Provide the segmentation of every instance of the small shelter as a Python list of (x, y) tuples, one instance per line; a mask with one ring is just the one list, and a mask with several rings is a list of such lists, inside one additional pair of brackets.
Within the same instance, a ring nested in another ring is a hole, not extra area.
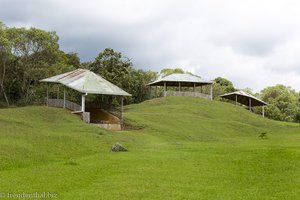
[(115, 85), (106, 80), (100, 76), (86, 69), (78, 69), (73, 71), (62, 74), (57, 75), (52, 77), (40, 80), (40, 82), (49, 83), (54, 83), (61, 84), (67, 87), (77, 91), (82, 94), (81, 101), (81, 106), (77, 105), (74, 105), (75, 103), (66, 100), (66, 96), (65, 87), (64, 88), (64, 96), (63, 100), (58, 99), (53, 101), (49, 101), (48, 83), (47, 86), (47, 95), (46, 102), (47, 106), (52, 106), (48, 104), (51, 102), (57, 107), (62, 104), (62, 107), (70, 109), (74, 111), (73, 113), (82, 113), (84, 121), (89, 123), (90, 121), (89, 113), (85, 112), (85, 97), (89, 94), (97, 94), (118, 96), (122, 96), (121, 109), (121, 122), (123, 125), (123, 97), (126, 96), (131, 96), (131, 95)]
[(236, 106), (238, 102), (239, 103), (248, 106), (250, 111), (252, 110), (252, 107), (258, 106), (262, 106), (262, 114), (264, 118), (264, 106), (269, 104), (261, 100), (256, 97), (241, 90), (239, 91), (237, 91), (221, 95), (220, 96), (220, 97), (234, 101), (235, 101)]
[[(213, 82), (204, 80), (201, 78), (197, 76), (189, 74), (179, 74), (175, 73), (159, 79), (155, 81), (148, 84), (146, 85), (149, 86), (155, 86), (156, 88), (156, 92), (154, 93), (157, 93), (157, 86), (162, 86), (164, 87), (164, 91), (163, 95), (166, 96), (189, 96), (202, 97), (207, 98), (212, 100), (212, 88)], [(210, 94), (203, 94), (202, 87), (202, 86), (206, 85), (210, 85)], [(193, 92), (185, 92), (180, 89), (183, 87), (191, 87), (193, 88)], [(178, 87), (178, 91), (168, 91), (168, 87)], [(200, 86), (201, 88), (201, 93), (197, 93), (195, 89), (197, 87)]]

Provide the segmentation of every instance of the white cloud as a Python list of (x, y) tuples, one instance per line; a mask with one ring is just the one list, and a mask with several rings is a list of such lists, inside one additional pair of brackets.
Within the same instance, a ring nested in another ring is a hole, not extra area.
[(224, 1), (216, 0), (198, 0), (176, 1), (166, 0), (162, 1), (156, 0), (91, 0), (87, 1), (73, 0), (46, 0), (42, 1), (36, 0), (25, 1), (19, 0), (1, 0), (0, 19), (9, 26), (32, 26), (48, 30), (56, 30), (60, 38), (61, 47), (67, 51), (78, 52), (83, 61), (91, 60), (106, 47), (111, 47), (132, 58), (137, 67), (142, 68), (156, 70), (166, 67), (180, 67), (196, 73), (204, 78), (211, 79), (220, 76), (230, 79), (239, 88), (250, 87), (257, 91), (265, 87), (279, 83), (290, 85), (298, 90), (300, 89), (300, 60), (298, 56), (300, 52), (300, 3), (292, 0), (254, 0), (250, 1), (228, 0)]

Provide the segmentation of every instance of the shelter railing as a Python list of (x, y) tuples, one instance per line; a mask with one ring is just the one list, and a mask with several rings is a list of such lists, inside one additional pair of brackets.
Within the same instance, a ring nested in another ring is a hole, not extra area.
[[(73, 111), (79, 111), (79, 114), (81, 110), (81, 106), (76, 103), (66, 100), (65, 101), (62, 99), (45, 99), (46, 105), (50, 107), (57, 107), (66, 108)], [(82, 120), (87, 123), (90, 123), (90, 112), (82, 112), (81, 115)]]
[(211, 99), (211, 96), (210, 95), (196, 92), (187, 92), (171, 91), (166, 91), (164, 94), (164, 96), (185, 96), (198, 97), (202, 98)]
[[(64, 100), (62, 99), (48, 99), (48, 103), (46, 98), (46, 105), (48, 105), (50, 107), (64, 107), (70, 110), (75, 111), (81, 111), (81, 106), (78, 104), (67, 100), (66, 99), (64, 103)], [(65, 105), (63, 104), (65, 103)]]

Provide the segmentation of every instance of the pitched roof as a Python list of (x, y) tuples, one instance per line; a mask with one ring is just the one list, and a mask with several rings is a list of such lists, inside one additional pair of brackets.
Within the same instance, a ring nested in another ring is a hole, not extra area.
[(40, 82), (59, 83), (82, 93), (96, 94), (115, 95), (126, 96), (130, 96), (132, 95), (128, 93), (123, 90), (117, 86), (111, 83), (100, 76), (88, 70), (84, 69), (78, 69), (73, 71), (58, 75), (44, 79), (40, 80)]
[(180, 81), (181, 85), (182, 86), (192, 86), (195, 84), (196, 86), (203, 85), (213, 84), (213, 82), (204, 80), (201, 78), (197, 76), (189, 74), (179, 74), (175, 73), (159, 79), (155, 81), (148, 84), (146, 85), (151, 86), (163, 86), (165, 82), (169, 86), (177, 86)]
[(267, 103), (250, 94), (245, 92), (246, 91), (239, 90), (241, 91), (237, 91), (221, 95), (220, 96), (220, 97), (225, 98), (230, 100), (239, 102), (240, 103), (245, 105), (249, 105), (249, 99), (251, 99), (251, 106), (259, 106), (268, 105)]

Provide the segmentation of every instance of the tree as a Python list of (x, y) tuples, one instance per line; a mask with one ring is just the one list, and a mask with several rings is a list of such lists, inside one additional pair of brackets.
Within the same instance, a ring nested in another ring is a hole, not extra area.
[(279, 120), (289, 121), (293, 121), (295, 122), (299, 121), (299, 108), (300, 104), (299, 99), (300, 98), (299, 94), (295, 90), (290, 87), (289, 87), (282, 85), (275, 85), (277, 86), (268, 87), (262, 90), (261, 93), (262, 100), (269, 103), (269, 104), (266, 108), (266, 116), (272, 119)]
[(49, 32), (34, 28), (27, 29), (23, 28), (8, 28), (6, 31), (7, 38), (11, 44), (10, 49), (11, 57), (8, 70), (9, 76), (6, 80), (6, 88), (9, 92), (10, 98), (16, 102), (19, 103), (27, 104), (34, 101), (40, 97), (39, 92), (36, 91), (41, 87), (37, 84), (40, 79), (62, 72), (68, 71), (73, 68), (67, 64), (68, 59), (65, 53), (59, 49), (58, 40), (59, 39), (55, 32)]
[[(140, 102), (144, 100), (148, 97), (146, 84), (152, 81), (157, 78), (157, 73), (149, 71), (144, 71), (140, 69), (134, 69), (131, 60), (126, 57), (123, 57), (121, 53), (114, 50), (110, 48), (106, 48), (103, 52), (99, 53), (94, 62), (90, 63), (92, 64), (87, 63), (83, 65), (97, 74), (101, 75), (102, 77), (116, 85), (131, 94), (132, 94), (132, 98), (126, 98), (124, 103), (136, 103)], [(112, 103), (113, 98), (108, 96), (105, 100)]]
[(149, 91), (146, 85), (151, 82), (157, 79), (157, 73), (152, 71), (146, 71), (139, 69), (132, 69), (131, 73), (132, 75), (133, 80), (131, 81), (133, 82), (132, 86), (129, 90), (132, 95), (132, 103), (138, 103), (143, 101), (149, 98)]
[(98, 74), (99, 74), (107, 80), (115, 84), (116, 85), (121, 88), (130, 88), (130, 85), (133, 83), (128, 80), (131, 80), (131, 72), (132, 64), (130, 60), (130, 59), (122, 57), (122, 54), (119, 52), (117, 52), (110, 48), (106, 48), (103, 52), (99, 53), (94, 62), (89, 66), (90, 70)]
[(0, 89), (5, 100), (7, 105), (9, 105), (9, 101), (6, 92), (5, 87), (5, 83), (7, 72), (7, 67), (10, 57), (10, 52), (11, 44), (7, 37), (7, 29), (5, 26), (1, 21), (0, 23)]
[(220, 95), (231, 92), (233, 92), (237, 89), (235, 89), (232, 82), (227, 79), (226, 79), (222, 77), (218, 77), (214, 79), (213, 89), (213, 93), (214, 97), (218, 99)]
[(80, 58), (79, 58), (77, 53), (71, 52), (66, 54), (68, 60), (67, 63), (68, 65), (72, 66), (77, 69), (78, 68), (79, 68), (81, 64), (80, 62)]
[(163, 77), (176, 73), (182, 74), (186, 73), (183, 69), (179, 68), (173, 68), (175, 69), (171, 68), (165, 68), (161, 70), (160, 73), (161, 77)]

